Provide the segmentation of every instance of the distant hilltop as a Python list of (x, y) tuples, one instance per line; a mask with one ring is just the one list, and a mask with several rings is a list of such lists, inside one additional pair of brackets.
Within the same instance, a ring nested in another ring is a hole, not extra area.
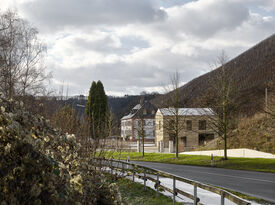
[[(264, 104), (265, 92), (265, 88), (268, 88), (268, 92), (274, 92), (271, 88), (272, 84), (274, 84), (275, 72), (275, 33), (273, 35), (254, 46), (230, 61), (226, 64), (226, 68), (232, 72), (233, 83), (232, 88), (237, 91), (235, 96), (234, 96), (237, 102), (237, 107), (240, 114), (248, 115), (252, 115), (257, 112), (262, 110)], [(183, 100), (185, 100), (184, 104), (190, 107), (196, 107), (200, 104), (202, 99), (207, 95), (211, 80), (221, 71), (220, 67), (216, 69), (192, 80), (180, 88), (180, 93), (184, 94), (185, 99), (181, 99), (183, 105)], [(151, 102), (157, 106), (160, 106), (169, 94), (157, 96)]]

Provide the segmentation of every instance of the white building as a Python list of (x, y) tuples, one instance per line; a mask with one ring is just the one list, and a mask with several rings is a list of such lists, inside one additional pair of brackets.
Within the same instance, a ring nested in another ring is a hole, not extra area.
[(130, 112), (129, 114), (124, 116), (121, 120), (121, 136), (124, 140), (127, 139), (134, 141), (138, 140), (140, 134), (139, 134), (143, 129), (144, 133), (144, 137), (146, 141), (154, 141), (155, 137), (155, 115), (157, 108), (150, 103), (146, 101), (143, 103), (137, 104)]

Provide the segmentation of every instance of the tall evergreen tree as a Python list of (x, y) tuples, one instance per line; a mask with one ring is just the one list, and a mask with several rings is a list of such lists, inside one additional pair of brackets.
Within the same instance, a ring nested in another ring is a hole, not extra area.
[(108, 129), (109, 110), (108, 107), (107, 101), (107, 97), (104, 90), (103, 84), (99, 80), (97, 83), (93, 80), (89, 93), (88, 101), (86, 107), (86, 112), (89, 119), (91, 131), (91, 136), (93, 139), (100, 138), (107, 136), (106, 130)]
[(96, 82), (94, 81), (93, 81), (90, 88), (89, 92), (88, 101), (86, 105), (86, 113), (90, 121), (91, 121), (93, 117), (92, 116), (92, 112), (95, 101), (96, 86)]

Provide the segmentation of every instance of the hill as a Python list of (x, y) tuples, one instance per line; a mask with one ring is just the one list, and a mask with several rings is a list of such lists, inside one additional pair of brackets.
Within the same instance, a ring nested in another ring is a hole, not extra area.
[[(228, 139), (228, 148), (232, 149), (239, 148), (247, 148), (270, 153), (275, 154), (275, 128), (274, 126), (275, 122), (275, 118), (269, 115), (263, 114), (256, 114), (251, 117), (242, 118), (242, 119), (236, 128), (232, 131), (231, 135)], [(210, 141), (205, 145), (199, 148), (198, 150), (208, 150), (223, 149), (224, 145), (222, 139), (217, 138), (211, 141)]]
[[(257, 112), (262, 110), (264, 104), (265, 88), (270, 86), (270, 84), (274, 83), (275, 69), (275, 34), (266, 39), (256, 45), (230, 61), (225, 65), (227, 70), (232, 74), (233, 83), (232, 88), (237, 91), (234, 97), (237, 104), (239, 114), (247, 116), (251, 116)], [(220, 67), (199, 77), (194, 79), (180, 88), (179, 91), (181, 95), (181, 104), (186, 106), (193, 107), (201, 106), (201, 102), (206, 96), (211, 86), (211, 80), (215, 78), (221, 70)], [(155, 98), (151, 102), (160, 108), (164, 104), (164, 100), (172, 93), (169, 93)], [(273, 91), (270, 88), (269, 91)]]
[(257, 114), (252, 117), (246, 118), (241, 121), (238, 126), (237, 129), (233, 130), (232, 135), (232, 136), (229, 140), (228, 147), (231, 148), (238, 148), (242, 147), (259, 150), (260, 151), (267, 152), (275, 154), (275, 129), (274, 125), (275, 121), (275, 118), (262, 114)]

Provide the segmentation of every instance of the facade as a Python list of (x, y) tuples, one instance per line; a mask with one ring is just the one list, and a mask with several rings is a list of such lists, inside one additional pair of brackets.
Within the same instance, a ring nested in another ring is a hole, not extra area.
[(145, 140), (148, 141), (154, 141), (155, 137), (155, 119), (156, 107), (154, 106), (150, 103), (146, 101), (145, 101), (138, 104), (132, 109), (128, 115), (124, 116), (121, 120), (121, 136), (124, 140), (127, 139), (134, 141), (135, 141), (139, 138), (141, 134), (140, 134), (143, 130)]
[(209, 108), (179, 108), (178, 111), (174, 108), (162, 108), (157, 111), (155, 118), (155, 128), (156, 138), (155, 142), (158, 147), (162, 144), (164, 149), (169, 147), (169, 141), (173, 141), (175, 151), (175, 127), (176, 115), (178, 118), (178, 129), (179, 133), (178, 137), (179, 149), (180, 152), (190, 150), (204, 144), (208, 141), (213, 139), (218, 136), (212, 128), (212, 124), (210, 119), (215, 119), (216, 117), (213, 111)]

